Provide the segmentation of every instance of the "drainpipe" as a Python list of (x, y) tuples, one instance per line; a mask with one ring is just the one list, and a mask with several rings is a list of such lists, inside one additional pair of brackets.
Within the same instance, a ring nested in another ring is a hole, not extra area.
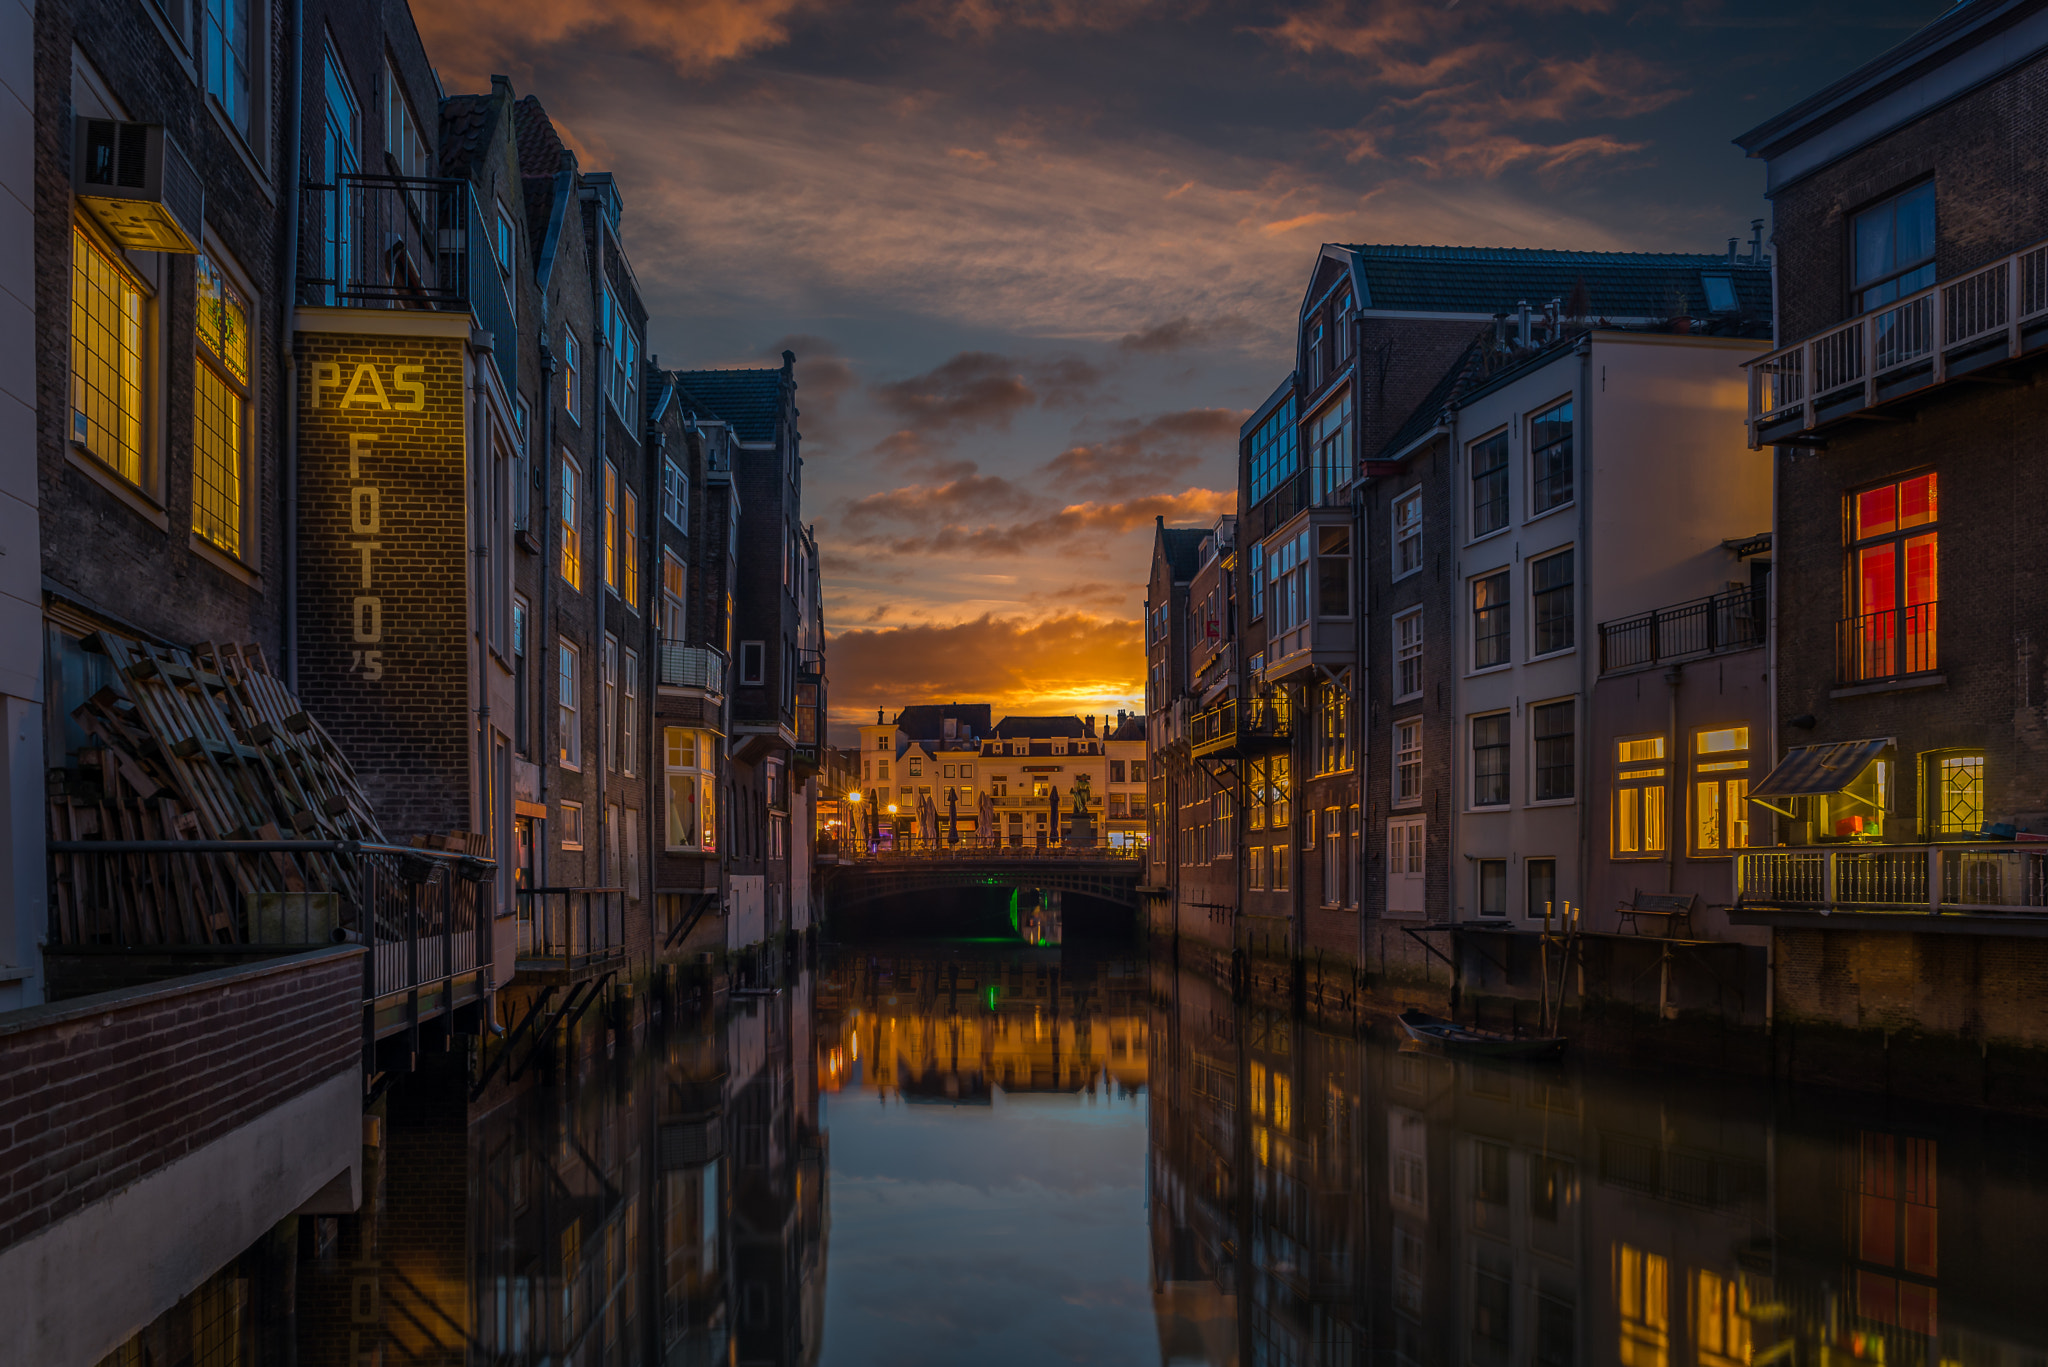
[[(1363, 478), (1354, 483), (1352, 494), (1352, 539), (1353, 543), (1354, 619), (1357, 625), (1356, 657), (1349, 702), (1353, 768), (1358, 817), (1354, 826), (1348, 826), (1352, 845), (1348, 853), (1350, 887), (1356, 915), (1356, 958), (1354, 966), (1354, 993), (1363, 979), (1367, 957), (1364, 881), (1367, 801), (1366, 789), (1367, 695), (1365, 685), (1369, 659), (1366, 592), (1369, 531)], [(1355, 399), (1355, 410), (1362, 410), (1362, 394)], [(1362, 364), (1357, 372), (1362, 386)]]
[[(470, 522), (472, 542), (468, 559), (476, 626), (471, 647), (476, 700), (477, 812), (487, 827), (486, 838), (495, 857), (504, 856), (497, 839), (504, 814), (498, 809), (505, 795), (497, 793), (494, 783), (489, 697), (490, 582), (492, 569), (489, 553), (491, 528), (487, 519), (488, 495), (487, 472), (492, 469), (484, 364), (489, 349), (480, 352), (476, 342), (482, 334), (472, 331), (468, 354), (472, 372), (471, 388), (473, 408), (471, 433)], [(483, 1019), (495, 1021), (494, 967), (484, 973)], [(490, 931), (499, 911), (494, 896), (490, 923), (478, 928), (485, 955), (491, 952)], [(495, 887), (503, 887), (502, 868)]]
[[(540, 520), (540, 584), (538, 621), (545, 636), (555, 636), (551, 611), (554, 579), (559, 570), (553, 545), (554, 469), (553, 465), (556, 361), (548, 339), (549, 328), (546, 288), (537, 289), (540, 311), (538, 351), (543, 382), (540, 400), (542, 448), (535, 471), (541, 475), (538, 512), (529, 501), (529, 530), (537, 514)], [(557, 686), (557, 669), (548, 669), (545, 646), (538, 653), (529, 642), (528, 668), (537, 656), (542, 663), (542, 687), (533, 690), (540, 703), (540, 716), (535, 719), (542, 742), (537, 748), (540, 783), (538, 795), (540, 806), (548, 808), (552, 787), (553, 759), (547, 753), (546, 697)], [(537, 845), (536, 886), (552, 886), (549, 878), (551, 841), (545, 824)]]
[(299, 687), (298, 608), (298, 452), (297, 447), (298, 393), (292, 319), (298, 296), (297, 271), (299, 266), (303, 172), (302, 133), (303, 0), (293, 0), (291, 24), (291, 59), (287, 77), (285, 158), (286, 222), (283, 247), (284, 287), (279, 290), (281, 358), (287, 398), (282, 408), (282, 498), (284, 523), (283, 612), (283, 640), (287, 687), (296, 695)]
[[(1590, 459), (1592, 398), (1594, 394), (1593, 344), (1590, 330), (1576, 345), (1580, 363), (1579, 390), (1582, 399), (1576, 406), (1575, 458), (1578, 462), (1578, 554), (1582, 565), (1589, 564), (1586, 557), (1593, 512), (1594, 481)], [(1584, 915), (1586, 895), (1591, 886), (1593, 821), (1586, 789), (1591, 778), (1590, 715), (1585, 723), (1575, 719), (1575, 743), (1582, 781), (1574, 785), (1580, 795), (1575, 804), (1579, 833), (1579, 868), (1577, 878), (1580, 914)], [(1579, 648), (1580, 694), (1590, 714), (1596, 670), (1593, 642), (1585, 642)], [(1577, 588), (1579, 621), (1590, 622), (1590, 575), (1581, 569), (1575, 576), (1584, 587)], [(1557, 1020), (1562, 1020), (1563, 998), (1562, 971), (1570, 971), (1569, 963), (1561, 971)], [(1581, 966), (1579, 988), (1583, 1002), (1584, 982)]]
[[(596, 759), (597, 790), (596, 813), (597, 835), (595, 887), (607, 887), (607, 857), (610, 834), (607, 775), (611, 754), (611, 723), (606, 720), (603, 666), (606, 637), (612, 547), (605, 542), (605, 497), (608, 474), (607, 454), (608, 400), (604, 390), (609, 374), (609, 341), (601, 336), (594, 350), (599, 397), (594, 412), (595, 442), (594, 466), (598, 482), (596, 547), (602, 560), (596, 579), (597, 601), (596, 630), (594, 642), (597, 657), (598, 713), (601, 731)], [(616, 695), (611, 709), (616, 712)]]
[[(660, 630), (657, 614), (649, 608), (642, 613), (642, 715), (639, 749), (646, 762), (643, 769), (644, 869), (651, 876), (661, 833), (658, 820), (660, 804), (665, 800), (664, 775), (653, 759), (666, 753), (657, 732), (655, 701), (660, 684)], [(661, 539), (665, 516), (659, 501), (665, 478), (666, 435), (651, 423), (648, 437), (652, 455), (648, 463), (649, 478), (643, 481), (648, 493), (656, 495), (651, 532), (643, 541), (644, 585), (657, 588), (653, 601), (659, 602), (660, 582), (654, 576), (661, 568)], [(651, 887), (647, 890), (650, 904), (654, 895)]]

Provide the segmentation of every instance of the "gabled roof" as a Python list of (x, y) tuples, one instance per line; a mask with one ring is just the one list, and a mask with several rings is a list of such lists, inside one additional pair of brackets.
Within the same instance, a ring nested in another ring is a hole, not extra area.
[(1086, 729), (1081, 719), (1075, 716), (1043, 716), (1039, 717), (1007, 717), (995, 726), (993, 734), (997, 739), (1013, 739), (1034, 740), (1060, 738), (1087, 739)]
[(784, 369), (685, 370), (674, 373), (687, 398), (681, 400), (701, 416), (710, 415), (728, 422), (741, 442), (774, 442), (784, 400)]
[(1715, 313), (1702, 278), (1716, 275), (1730, 280), (1741, 313), (1768, 317), (1771, 311), (1770, 266), (1733, 262), (1718, 254), (1637, 253), (1442, 246), (1357, 244), (1338, 248), (1354, 256), (1364, 309), (1400, 313), (1445, 313), (1488, 316), (1515, 311), (1524, 300), (1539, 313), (1552, 298), (1570, 302), (1583, 284), (1585, 299), (1582, 313), (1587, 319), (1659, 320), (1681, 315), (1705, 317)]
[(1163, 516), (1155, 519), (1157, 553), (1165, 558), (1174, 582), (1184, 582), (1190, 580), (1200, 567), (1200, 554), (1202, 543), (1210, 534), (1212, 529), (1207, 527), (1185, 528), (1169, 528), (1164, 526)]
[(920, 741), (944, 741), (944, 720), (953, 719), (958, 730), (964, 734), (977, 737), (989, 735), (992, 730), (990, 705), (986, 704), (910, 705), (900, 710), (894, 723), (898, 731)]
[(566, 149), (544, 108), (536, 96), (530, 94), (518, 101), (515, 107), (515, 132), (521, 177), (552, 179), (561, 170)]
[(440, 175), (452, 177), (467, 177), (479, 159), (485, 154), (493, 135), (496, 120), (494, 93), (452, 95), (442, 100), (440, 107)]
[(1141, 714), (1134, 714), (1128, 716), (1109, 733), (1107, 739), (1113, 742), (1146, 741), (1146, 718)]

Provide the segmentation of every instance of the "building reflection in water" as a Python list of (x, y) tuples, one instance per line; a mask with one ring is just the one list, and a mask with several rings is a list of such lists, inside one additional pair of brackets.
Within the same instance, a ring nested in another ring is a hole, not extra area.
[[(967, 945), (947, 953), (849, 947), (781, 992), (621, 1037), (596, 1024), (491, 1100), (466, 1105), (459, 1076), (422, 1076), (385, 1096), (358, 1215), (301, 1219), (294, 1298), (235, 1282), (254, 1311), (251, 1344), (290, 1335), (306, 1367), (423, 1364), (813, 1364), (834, 1340), (825, 1310), (830, 1194), (821, 1094), (863, 1092), (908, 1105), (990, 1106), (997, 1092), (1144, 1094), (1152, 1300), (1161, 1364), (1712, 1367), (1877, 1362), (1925, 1367), (2043, 1367), (2048, 1346), (2032, 1232), (2048, 1212), (2048, 1181), (2026, 1122), (1691, 1078), (1456, 1061), (1245, 1004), (1168, 964), (1040, 947), (980, 954)], [(262, 1304), (295, 1303), (296, 1326), (265, 1323)]]

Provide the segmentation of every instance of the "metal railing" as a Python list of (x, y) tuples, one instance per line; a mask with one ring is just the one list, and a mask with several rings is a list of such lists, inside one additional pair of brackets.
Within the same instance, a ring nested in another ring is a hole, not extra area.
[(518, 917), (518, 955), (523, 965), (574, 969), (620, 956), (625, 952), (625, 890), (620, 887), (599, 888), (524, 888), (516, 894)]
[(659, 648), (660, 683), (665, 686), (694, 688), (721, 698), (724, 694), (727, 661), (722, 652), (710, 647), (688, 645), (679, 642), (663, 641)]
[(1767, 627), (1766, 597), (1759, 587), (1750, 587), (1701, 598), (1600, 625), (1600, 669), (1605, 672), (1754, 647), (1763, 644)]
[(492, 961), (490, 901), (495, 862), (439, 851), (391, 846), (364, 847), (364, 904), (356, 933), (371, 949), (366, 958), (366, 1000), (370, 1003), (477, 970)]
[(466, 308), (470, 304), (473, 200), (467, 180), (349, 173), (332, 182), (305, 185), (305, 213), (309, 232), (318, 236), (318, 273), (301, 275), (300, 285), (312, 289), (313, 301), (341, 306)]
[(1995, 845), (1935, 844), (1923, 846), (1847, 847), (1765, 851), (1740, 855), (1736, 862), (1736, 894), (1739, 907), (1768, 909), (1991, 913), (2027, 909), (2048, 910), (2048, 849)]
[(1837, 675), (1839, 683), (1851, 685), (1931, 673), (1938, 668), (1937, 635), (1937, 602), (1930, 602), (1843, 619), (1837, 626)]
[(1009, 862), (1020, 860), (1074, 861), (1091, 860), (1143, 860), (1145, 851), (1141, 846), (1050, 844), (981, 844), (964, 835), (958, 844), (947, 844), (943, 835), (935, 842), (912, 837), (898, 841), (894, 848), (868, 849), (860, 842), (848, 842), (841, 857), (857, 863), (960, 861)]
[(2048, 316), (2048, 243), (2023, 249), (1987, 266), (1935, 285), (1749, 363), (1749, 428), (1752, 448), (1766, 443), (1765, 429), (1814, 427), (1824, 404), (1834, 418), (1926, 386), (1946, 383), (1951, 352), (1977, 354), (2003, 337), (2006, 358), (2022, 354), (2024, 325)]
[(1284, 743), (1291, 737), (1291, 712), (1284, 692), (1276, 692), (1244, 699), (1225, 699), (1208, 708), (1195, 711), (1188, 718), (1187, 733), (1192, 753), (1197, 756), (1219, 753), (1245, 745), (1265, 746)]

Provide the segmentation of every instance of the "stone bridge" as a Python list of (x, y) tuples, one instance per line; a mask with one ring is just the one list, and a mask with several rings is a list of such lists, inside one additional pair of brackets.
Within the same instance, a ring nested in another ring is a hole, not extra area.
[(1139, 905), (1138, 888), (1145, 874), (1145, 850), (1076, 846), (1053, 846), (1044, 848), (963, 845), (904, 851), (858, 852), (820, 859), (815, 875), (827, 915), (869, 902), (930, 891), (984, 888), (1029, 888), (1083, 895), (1135, 910)]

